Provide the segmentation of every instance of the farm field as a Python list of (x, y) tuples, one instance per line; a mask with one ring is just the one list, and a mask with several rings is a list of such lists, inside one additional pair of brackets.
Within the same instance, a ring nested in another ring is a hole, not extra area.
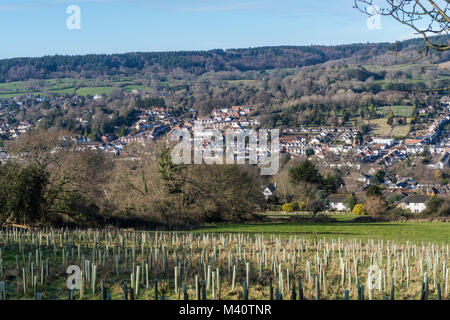
[(407, 241), (420, 243), (429, 241), (439, 243), (448, 244), (450, 241), (450, 223), (446, 222), (378, 222), (374, 223), (350, 222), (355, 216), (349, 215), (343, 215), (341, 216), (332, 216), (338, 221), (334, 222), (286, 222), (280, 221), (282, 218), (275, 222), (248, 223), (242, 224), (220, 224), (199, 229), (193, 232), (234, 233), (240, 233), (244, 232), (253, 233), (276, 234), (284, 237), (288, 237), (294, 234), (309, 237), (315, 236), (319, 238), (334, 238), (338, 237), (363, 239), (392, 240), (403, 242)]
[(110, 94), (115, 89), (112, 87), (83, 87), (85, 88), (80, 88), (76, 90), (77, 95), (85, 96), (89, 95), (94, 96), (92, 95), (103, 94)]
[(131, 79), (124, 78), (124, 79), (107, 80), (95, 79), (76, 79), (64, 78), (62, 79), (34, 80), (26, 81), (21, 81), (5, 83), (0, 83), (0, 98), (8, 98), (21, 95), (30, 94), (46, 96), (50, 93), (58, 95), (75, 94), (83, 96), (89, 95), (108, 94), (112, 92), (116, 86), (127, 92), (137, 89), (144, 90), (149, 90), (149, 88)]
[[(0, 299), (10, 300), (15, 299), (102, 299), (106, 300), (127, 299), (188, 299), (192, 300), (215, 299), (231, 300), (300, 299), (352, 300), (363, 299), (383, 300), (388, 299), (430, 299), (449, 299), (449, 246), (438, 238), (420, 239), (422, 232), (448, 233), (448, 226), (443, 223), (417, 224), (415, 231), (407, 223), (402, 241), (387, 240), (388, 235), (375, 239), (360, 237), (364, 231), (369, 232), (368, 226), (364, 226), (352, 234), (348, 232), (342, 238), (339, 231), (333, 231), (326, 225), (313, 237), (303, 234), (298, 226), (268, 225), (237, 226), (210, 228), (193, 232), (144, 232), (108, 229), (96, 230), (41, 230), (25, 231), (14, 229), (1, 229), (0, 234)], [(69, 266), (78, 272), (70, 277), (69, 284), (79, 283), (79, 287), (69, 291), (67, 284)], [(373, 235), (381, 227), (375, 225), (370, 231)], [(78, 274), (79, 281), (73, 281)], [(384, 229), (389, 229), (389, 225), (384, 225)], [(243, 230), (253, 232), (239, 233)], [(393, 233), (400, 230), (389, 230)]]

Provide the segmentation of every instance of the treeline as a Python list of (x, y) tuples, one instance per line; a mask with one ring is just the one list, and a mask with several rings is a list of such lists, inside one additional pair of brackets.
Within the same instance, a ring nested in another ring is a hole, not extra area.
[[(386, 43), (372, 44), (354, 44), (335, 46), (294, 46), (262, 47), (256, 48), (201, 51), (155, 52), (142, 53), (144, 52), (107, 55), (101, 54), (66, 56), (59, 55), (36, 58), (19, 58), (0, 60), (0, 82), (69, 77), (81, 77), (90, 78), (104, 76), (122, 75), (127, 76), (145, 74), (159, 68), (168, 71), (179, 69), (198, 75), (210, 71), (247, 71), (251, 70), (262, 71), (269, 69), (301, 67), (318, 64), (337, 59), (353, 58), (363, 63), (378, 55), (382, 55), (391, 50), (403, 51), (420, 49), (423, 39), (412, 39), (393, 44)], [(445, 62), (449, 57), (445, 54), (442, 57)], [(447, 41), (448, 37), (441, 41)]]
[(73, 145), (68, 131), (38, 129), (22, 135), (16, 140), (6, 146), (10, 154), (17, 156), (16, 159), (0, 165), (0, 225), (15, 223), (36, 226), (63, 226), (96, 227), (100, 226), (133, 227), (146, 227), (169, 229), (193, 227), (206, 222), (231, 221), (242, 221), (254, 218), (252, 213), (264, 207), (264, 199), (261, 190), (263, 183), (256, 167), (250, 166), (227, 165), (221, 166), (199, 165), (187, 166), (175, 165), (171, 162), (170, 149), (166, 146), (157, 146), (153, 148), (154, 157), (139, 144), (130, 146), (133, 157), (116, 159), (104, 152), (80, 150), (78, 145)]
[(6, 147), (11, 155), (17, 155), (16, 159), (0, 165), (0, 223), (16, 223), (30, 225), (38, 224), (59, 225), (69, 225), (73, 224), (86, 225), (100, 223), (102, 218), (99, 214), (105, 209), (104, 204), (101, 200), (104, 192), (104, 186), (107, 180), (107, 172), (112, 169), (110, 161), (100, 153), (94, 152), (82, 152), (73, 144), (69, 132), (52, 129), (47, 131), (43, 130), (34, 130), (27, 134), (22, 135), (16, 140), (8, 143)]

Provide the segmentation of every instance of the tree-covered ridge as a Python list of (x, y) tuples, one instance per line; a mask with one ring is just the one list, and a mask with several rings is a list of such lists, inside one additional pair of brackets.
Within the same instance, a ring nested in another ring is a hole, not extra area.
[[(383, 55), (389, 52), (415, 51), (421, 48), (422, 39), (411, 39), (394, 44), (390, 43), (380, 43), (354, 44), (334, 46), (285, 46), (222, 50), (218, 49), (206, 51), (139, 52), (120, 54), (96, 54), (67, 56), (63, 55), (47, 56), (36, 58), (19, 58), (0, 60), (0, 82), (17, 81), (31, 79), (43, 79), (63, 77), (90, 77), (120, 75), (128, 76), (155, 71), (154, 69), (163, 69), (167, 71), (178, 69), (197, 75), (210, 71), (261, 71), (269, 69), (303, 67), (322, 63), (333, 60), (350, 58), (360, 63), (370, 62), (376, 56)], [(444, 53), (441, 57), (441, 61), (449, 61), (450, 54)], [(448, 36), (441, 41), (448, 41)]]

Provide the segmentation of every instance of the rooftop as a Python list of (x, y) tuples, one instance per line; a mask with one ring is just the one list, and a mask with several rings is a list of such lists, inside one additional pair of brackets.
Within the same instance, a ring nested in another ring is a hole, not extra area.
[(340, 203), (344, 202), (344, 200), (350, 195), (346, 194), (332, 194), (327, 197), (328, 201), (332, 203)]
[(414, 194), (416, 195), (411, 195), (402, 200), (401, 202), (410, 203), (424, 203), (430, 199), (432, 197), (429, 195), (424, 195)]

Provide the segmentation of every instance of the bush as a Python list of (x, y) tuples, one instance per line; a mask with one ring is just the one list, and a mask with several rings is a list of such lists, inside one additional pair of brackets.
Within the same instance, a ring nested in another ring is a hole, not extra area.
[(442, 197), (439, 197), (435, 195), (434, 195), (427, 201), (426, 206), (427, 204), (427, 209), (424, 211), (422, 213), (424, 217), (432, 217), (430, 216), (439, 217), (445, 217), (450, 216), (450, 200)]
[(326, 207), (324, 202), (319, 200), (315, 200), (307, 204), (307, 210), (311, 212), (314, 216), (315, 215), (320, 212), (325, 210), (326, 208)]
[(354, 207), (357, 203), (356, 199), (353, 195), (349, 195), (344, 201), (344, 203), (347, 207), (349, 210), (353, 210)]
[(305, 211), (307, 207), (307, 203), (304, 201), (303, 200), (300, 204), (299, 208), (301, 211)]
[(282, 205), (282, 211), (287, 212), (292, 212), (294, 211), (294, 207), (292, 203), (286, 203)]
[(355, 215), (361, 216), (366, 215), (366, 211), (363, 205), (361, 204), (356, 204), (353, 208), (352, 213)]
[(367, 213), (372, 216), (377, 216), (385, 214), (387, 209), (387, 204), (385, 200), (383, 198), (375, 196), (371, 196), (366, 199), (364, 206), (366, 210)]
[(394, 204), (403, 199), (404, 198), (406, 197), (399, 193), (390, 193), (386, 198), (387, 203), (390, 205)]
[(435, 195), (434, 195), (426, 202), (427, 212), (433, 214), (437, 213), (440, 208), (444, 202), (444, 199)]
[(382, 193), (381, 194), (381, 189), (377, 186), (372, 184), (367, 188), (366, 193), (366, 197), (381, 197)]
[(273, 204), (275, 205), (279, 203), (279, 198), (275, 195), (269, 195), (268, 198), (268, 203)]
[(411, 210), (407, 209), (407, 210), (400, 208), (393, 208), (387, 212), (387, 216), (391, 219), (398, 219), (405, 218), (407, 219), (413, 217)]
[(450, 216), (450, 202), (448, 199), (443, 203), (438, 211), (438, 216), (445, 217), (446, 217)]

